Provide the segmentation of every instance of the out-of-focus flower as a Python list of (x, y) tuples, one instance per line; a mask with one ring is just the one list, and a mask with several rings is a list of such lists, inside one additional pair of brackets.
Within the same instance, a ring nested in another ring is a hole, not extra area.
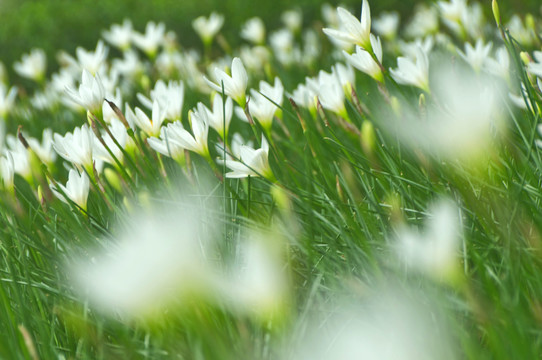
[(261, 148), (258, 149), (254, 149), (248, 146), (242, 145), (239, 149), (239, 154), (234, 154), (239, 160), (239, 161), (228, 159), (224, 160), (226, 166), (233, 171), (226, 173), (226, 177), (231, 178), (242, 178), (250, 176), (262, 176), (271, 180), (275, 178), (268, 162), (269, 145), (266, 139), (262, 136)]
[(438, 281), (455, 281), (459, 265), (458, 250), (461, 241), (462, 231), (460, 227), (459, 214), (459, 210), (457, 206), (448, 200), (442, 200), (434, 205), (427, 211), (430, 215), (425, 232), (421, 233), (416, 229), (404, 227), (398, 229), (396, 237), (395, 251), (397, 256), (408, 269), (419, 271), (432, 278)]
[(303, 20), (301, 11), (297, 10), (286, 10), (288, 11), (284, 11), (281, 15), (281, 19), (284, 24), (292, 33), (296, 33), (301, 29)]
[(345, 50), (343, 53), (347, 61), (354, 67), (363, 72), (367, 74), (379, 82), (383, 82), (384, 79), (380, 64), (378, 64), (382, 62), (382, 48), (381, 44), (380, 39), (371, 34), (371, 39), (372, 49), (377, 59), (379, 63), (378, 63), (376, 62), (371, 53), (370, 53), (359, 46), (356, 46), (356, 52), (353, 54), (348, 54)]
[[(371, 295), (356, 302), (340, 300), (340, 305), (334, 308), (324, 310), (320, 321), (307, 324), (302, 329), (308, 329), (292, 358), (299, 359), (326, 360), (357, 360), (362, 359), (377, 360), (426, 360), (435, 359), (450, 360), (455, 359), (453, 344), (448, 336), (444, 316), (439, 316), (438, 307), (429, 305), (426, 297), (395, 289), (385, 289), (375, 294), (372, 290)], [(312, 311), (310, 315), (314, 318), (318, 316), (319, 311)]]
[(439, 1), (437, 4), (439, 8), (442, 17), (444, 21), (452, 30), (457, 31), (458, 27), (462, 26), (462, 19), (465, 13), (468, 11), (467, 2), (466, 0), (450, 0), (449, 2), (445, 1)]
[(99, 40), (96, 47), (95, 51), (88, 51), (81, 47), (77, 47), (76, 52), (78, 62), (81, 69), (89, 71), (93, 75), (97, 74), (100, 68), (105, 61), (107, 57), (109, 49), (102, 40)]
[(542, 78), (542, 51), (535, 51), (534, 50), (533, 55), (535, 61), (534, 62), (530, 62), (527, 66), (527, 71), (532, 74), (540, 78)]
[(8, 92), (8, 88), (2, 83), (0, 83), (0, 118), (5, 118), (10, 112), (13, 107), (17, 93), (17, 87), (11, 87)]
[(165, 23), (159, 23), (157, 24), (151, 21), (146, 24), (146, 27), (144, 35), (134, 31), (132, 37), (133, 43), (139, 48), (145, 52), (149, 57), (154, 58), (160, 45), (164, 44), (165, 38)]
[(468, 160), (475, 160), (490, 151), (490, 145), (503, 128), (503, 118), (500, 83), (490, 78), (474, 78), (464, 69), (447, 66), (442, 66), (433, 73), (435, 77), (431, 91), (432, 95), (438, 98), (438, 104), (428, 104), (422, 115), (418, 109), (405, 107), (402, 112), (401, 119), (389, 123), (390, 129), (397, 135), (398, 139), (415, 149), (420, 149), (431, 155), (455, 159)]
[(196, 204), (178, 203), (178, 208), (142, 213), (130, 219), (128, 228), (119, 234), (117, 241), (110, 241), (111, 245), (93, 256), (91, 261), (83, 259), (67, 269), (73, 274), (77, 287), (90, 305), (105, 313), (136, 319), (143, 319), (158, 315), (167, 307), (172, 312), (175, 306), (182, 306), (184, 300), (193, 301), (215, 296), (213, 268), (207, 258), (212, 242), (210, 224), (214, 224)]
[(249, 19), (243, 24), (240, 35), (242, 38), (256, 45), (262, 45), (265, 41), (265, 37), (266, 33), (265, 26), (261, 18), (257, 17), (254, 17)]
[(419, 4), (416, 8), (414, 15), (411, 20), (407, 25), (405, 29), (405, 34), (409, 37), (413, 39), (418, 38), (423, 38), (429, 35), (434, 34), (438, 31), (439, 24), (438, 17), (438, 13), (436, 8), (432, 6), (427, 6), (423, 4)]
[(32, 176), (32, 169), (30, 159), (30, 153), (17, 138), (9, 134), (6, 138), (6, 142), (10, 150), (9, 151), (13, 161), (13, 169), (15, 173), (23, 177), (25, 180), (30, 181)]
[(132, 41), (133, 29), (131, 21), (129, 19), (125, 19), (121, 25), (117, 24), (113, 24), (110, 29), (102, 32), (104, 39), (112, 45), (124, 51), (129, 49)]
[(355, 83), (355, 73), (353, 67), (348, 64), (344, 64), (339, 62), (335, 64), (332, 68), (332, 75), (336, 77), (338, 81), (342, 86), (346, 96), (347, 96), (349, 99), (352, 93), (353, 86)]
[(502, 78), (508, 81), (509, 78), (510, 60), (506, 47), (502, 46), (496, 50), (495, 59), (489, 57), (485, 59), (484, 66), (484, 70), (494, 75)]
[(215, 83), (204, 77), (205, 80), (210, 87), (217, 92), (222, 93), (222, 83), (224, 87), (224, 93), (232, 98), (240, 106), (244, 108), (246, 104), (246, 91), (248, 79), (248, 76), (242, 62), (239, 58), (235, 57), (232, 62), (231, 72), (231, 76), (222, 70), (215, 67), (214, 71), (216, 83)]
[(36, 139), (31, 137), (26, 139), (29, 145), (43, 163), (48, 164), (52, 164), (56, 159), (56, 153), (53, 148), (53, 132), (51, 128), (47, 128), (43, 130), (41, 143)]
[(343, 8), (339, 7), (337, 9), (339, 19), (344, 28), (341, 30), (326, 28), (323, 29), (324, 33), (329, 36), (345, 42), (357, 45), (368, 51), (372, 51), (370, 37), (371, 25), (370, 8), (367, 0), (363, 0), (361, 14), (361, 19), (359, 20), (348, 11)]
[(184, 83), (181, 81), (169, 81), (167, 86), (163, 80), (158, 80), (155, 85), (154, 89), (150, 93), (150, 99), (141, 94), (137, 94), (138, 99), (149, 109), (153, 109), (153, 102), (156, 101), (159, 103), (161, 108), (165, 110), (165, 117), (170, 120), (180, 120), (182, 116), (182, 110), (184, 99)]
[(149, 146), (153, 149), (161, 154), (172, 158), (180, 163), (184, 163), (184, 153), (185, 149), (180, 143), (177, 139), (179, 134), (184, 130), (181, 121), (174, 121), (166, 126), (161, 128), (160, 137), (158, 138), (153, 137), (148, 139)]
[(56, 185), (62, 190), (62, 192), (54, 186), (55, 185), (51, 186), (51, 189), (57, 198), (69, 204), (68, 199), (72, 201), (84, 210), (87, 210), (87, 202), (89, 190), (89, 179), (85, 172), (79, 174), (77, 170), (71, 169), (68, 176), (68, 180), (65, 186), (61, 184)]
[(43, 80), (45, 75), (46, 67), (46, 57), (45, 52), (41, 49), (32, 49), (30, 53), (23, 55), (21, 61), (17, 62), (13, 65), (14, 69), (19, 75), (32, 80), (39, 82)]
[(94, 135), (86, 123), (82, 127), (74, 129), (73, 133), (67, 133), (63, 136), (56, 133), (52, 136), (54, 140), (53, 147), (55, 150), (61, 157), (75, 165), (83, 167), (92, 173), (93, 162), (92, 159), (93, 139)]
[(416, 56), (416, 62), (415, 62), (408, 58), (402, 57), (397, 58), (397, 69), (390, 69), (390, 72), (395, 81), (400, 84), (416, 86), (429, 93), (430, 92), (429, 85), (429, 60), (427, 54), (419, 46)]
[(207, 45), (211, 43), (213, 39), (223, 26), (224, 20), (224, 16), (220, 14), (213, 12), (208, 18), (201, 16), (192, 21), (192, 26), (198, 35), (202, 39), (203, 43)]
[(71, 87), (66, 88), (66, 93), (71, 100), (93, 113), (101, 110), (105, 95), (105, 89), (98, 73), (94, 76), (88, 71), (85, 68), (82, 73), (82, 81), (77, 91)]
[(284, 89), (282, 83), (278, 77), (275, 76), (274, 85), (272, 86), (264, 81), (260, 81), (259, 93), (251, 88), (251, 92), (250, 112), (260, 123), (266, 131), (270, 131), (273, 119), (278, 108), (277, 105), (280, 106), (282, 105)]
[(411, 42), (406, 42), (399, 40), (398, 43), (401, 52), (405, 57), (412, 58), (416, 58), (418, 50), (420, 47), (424, 53), (428, 55), (430, 54), (432, 50), (435, 43), (435, 40), (433, 36), (428, 36), (422, 39), (418, 38)]
[(263, 73), (265, 69), (265, 65), (269, 63), (271, 58), (271, 52), (267, 47), (258, 45), (259, 46), (242, 46), (240, 50), (240, 57), (243, 63), (246, 67), (248, 71), (252, 73), (257, 72)]
[(484, 44), (483, 40), (480, 38), (476, 40), (475, 48), (469, 43), (465, 43), (465, 52), (458, 50), (459, 55), (468, 63), (470, 64), (473, 69), (477, 72), (481, 71), (482, 66), (488, 57), (492, 47), (492, 43)]
[(93, 155), (94, 159), (106, 162), (117, 166), (116, 162), (113, 156), (119, 161), (122, 162), (124, 157), (123, 149), (129, 152), (135, 147), (134, 141), (130, 138), (124, 125), (118, 118), (112, 118), (108, 126), (110, 134), (104, 131), (102, 135), (102, 138), (109, 151), (105, 147), (99, 140), (97, 137), (94, 137), (94, 142)]
[(317, 106), (316, 98), (317, 100), (317, 94), (315, 90), (311, 86), (301, 83), (297, 87), (289, 97), (299, 106), (309, 109), (313, 114), (316, 110)]
[(216, 130), (223, 140), (226, 140), (230, 123), (232, 118), (233, 112), (233, 102), (230, 97), (226, 97), (225, 105), (221, 94), (215, 93), (213, 97), (213, 101), (212, 110), (205, 108), (207, 112), (207, 118), (210, 126)]
[(348, 116), (344, 103), (345, 99), (345, 94), (342, 86), (339, 82), (338, 78), (332, 74), (326, 72), (322, 70), (316, 79), (308, 78), (306, 79), (307, 85), (318, 97), (318, 99), (324, 109), (332, 111), (337, 114), (346, 119)]
[(159, 135), (161, 126), (165, 119), (165, 110), (156, 99), (152, 106), (152, 120), (139, 108), (135, 108), (135, 113), (128, 107), (126, 110), (126, 117), (128, 121), (138, 126), (147, 136), (153, 137)]
[(286, 28), (282, 28), (272, 33), (269, 38), (269, 42), (273, 51), (275, 57), (282, 65), (286, 66), (290, 66), (298, 61), (301, 54), (299, 48), (295, 46), (294, 41), (294, 34), (290, 30)]
[(396, 12), (382, 12), (378, 18), (374, 19), (372, 26), (376, 33), (386, 39), (390, 40), (395, 38), (399, 24), (399, 14)]
[(14, 173), (15, 175), (14, 166), (14, 162), (13, 157), (10, 151), (7, 151), (4, 156), (0, 156), (0, 178), (2, 182), (4, 189), (11, 191), (14, 186)]

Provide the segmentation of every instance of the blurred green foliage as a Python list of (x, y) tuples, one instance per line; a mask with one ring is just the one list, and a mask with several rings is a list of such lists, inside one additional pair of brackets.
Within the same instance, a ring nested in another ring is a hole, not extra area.
[[(306, 22), (319, 18), (321, 5), (326, 2), (334, 6), (339, 4), (359, 13), (361, 6), (361, 0), (298, 0), (294, 2), (287, 0), (237, 0), (233, 1), (213, 0), (182, 1), (174, 0), (135, 1), (125, 0), (4, 0), (0, 2), (0, 45), (1, 53), (0, 58), (10, 69), (12, 63), (34, 47), (41, 47), (47, 52), (49, 60), (53, 60), (56, 50), (63, 49), (72, 53), (77, 46), (82, 46), (88, 49), (93, 49), (102, 31), (114, 23), (119, 23), (126, 18), (131, 19), (137, 31), (143, 31), (147, 22), (151, 20), (164, 22), (169, 30), (174, 30), (183, 46), (199, 46), (199, 41), (191, 27), (191, 22), (195, 17), (216, 11), (225, 15), (226, 21), (223, 33), (229, 41), (235, 42), (241, 24), (247, 19), (253, 16), (261, 17), (270, 30), (280, 25), (280, 13), (286, 9), (297, 8), (302, 10)], [(403, 18), (408, 17), (416, 4), (425, 1), (415, 0), (379, 0), (370, 2), (373, 15), (383, 11), (399, 11)], [(532, 12), (539, 15), (540, 0), (520, 0), (511, 4), (501, 1), (503, 13), (513, 10), (521, 13)], [(426, 0), (425, 3), (434, 3)]]

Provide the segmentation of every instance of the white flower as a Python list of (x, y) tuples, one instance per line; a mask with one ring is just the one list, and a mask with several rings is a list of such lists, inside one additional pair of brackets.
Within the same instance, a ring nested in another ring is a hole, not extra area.
[(204, 76), (205, 80), (210, 87), (217, 92), (222, 93), (222, 82), (224, 87), (224, 93), (229, 96), (238, 103), (241, 107), (245, 108), (246, 96), (246, 89), (248, 80), (248, 76), (242, 62), (239, 58), (235, 57), (232, 62), (231, 76), (222, 70), (215, 67), (214, 72), (217, 83), (213, 83)]
[(88, 71), (94, 75), (98, 72), (101, 66), (105, 61), (107, 57), (109, 48), (104, 44), (102, 40), (99, 40), (96, 47), (95, 51), (88, 51), (81, 47), (77, 47), (76, 52), (77, 57), (80, 68)]
[(295, 33), (301, 29), (302, 23), (302, 15), (301, 11), (297, 10), (286, 10), (288, 11), (284, 11), (281, 15), (281, 19), (284, 24), (285, 24), (286, 28), (290, 30), (291, 32)]
[(139, 108), (135, 108), (135, 114), (128, 106), (126, 112), (126, 117), (128, 121), (134, 124), (142, 130), (147, 136), (152, 137), (159, 135), (161, 126), (165, 119), (165, 109), (162, 108), (158, 101), (154, 100), (152, 108), (152, 120)]
[(66, 93), (71, 100), (93, 113), (101, 109), (105, 96), (105, 89), (98, 73), (94, 76), (88, 71), (85, 68), (82, 73), (82, 81), (77, 91), (71, 87), (66, 88)]
[(454, 276), (457, 269), (458, 261), (457, 252), (461, 239), (461, 231), (459, 219), (459, 210), (456, 205), (446, 200), (442, 200), (438, 203), (433, 205), (428, 211), (431, 217), (428, 221), (425, 232), (421, 233), (415, 229), (407, 228), (402, 228), (398, 230), (395, 248), (396, 253), (399, 259), (410, 269), (422, 272), (429, 276), (439, 280), (450, 280)]
[(87, 201), (89, 190), (89, 179), (85, 172), (81, 172), (80, 176), (77, 170), (71, 169), (69, 172), (68, 180), (65, 187), (61, 184), (57, 184), (64, 194), (64, 196), (55, 186), (51, 186), (51, 189), (57, 198), (69, 204), (69, 201), (65, 197), (72, 201), (84, 210), (88, 209), (87, 208)]
[(10, 134), (6, 136), (6, 142), (10, 150), (8, 150), (13, 160), (13, 169), (16, 174), (18, 174), (27, 180), (31, 179), (32, 174), (32, 170), (30, 160), (30, 153), (25, 147), (19, 140), (18, 138)]
[(182, 116), (182, 110), (184, 99), (184, 83), (181, 81), (169, 81), (167, 86), (163, 80), (158, 80), (155, 85), (154, 89), (150, 93), (150, 99), (141, 94), (137, 94), (138, 99), (149, 109), (153, 109), (153, 102), (157, 101), (162, 109), (165, 109), (165, 115), (168, 120), (179, 120)]
[[(183, 129), (182, 123), (179, 121), (174, 121), (176, 122), (169, 123), (166, 128), (162, 126), (159, 139), (154, 137), (147, 140), (150, 147), (156, 151), (163, 155), (168, 156), (180, 162), (184, 162), (184, 154), (185, 148), (180, 145), (179, 141), (176, 141), (177, 134), (181, 133)], [(174, 130), (172, 129), (177, 128)]]
[(0, 157), (0, 179), (2, 182), (4, 188), (9, 190), (13, 189), (14, 185), (14, 173), (15, 175), (14, 166), (14, 162), (13, 157), (10, 151), (7, 151), (5, 155)]
[(387, 39), (391, 39), (395, 38), (399, 24), (399, 14), (396, 12), (382, 12), (379, 17), (372, 22), (372, 26), (376, 33), (383, 37)]
[(353, 68), (350, 64), (336, 63), (332, 68), (332, 75), (336, 77), (343, 88), (346, 96), (348, 97), (351, 95), (353, 86), (355, 83), (355, 73)]
[(413, 38), (422, 38), (437, 32), (439, 27), (438, 14), (437, 9), (432, 6), (427, 6), (423, 4), (419, 4), (416, 8), (414, 15), (411, 20), (407, 25), (405, 29), (405, 33), (408, 37)]
[(0, 119), (5, 118), (10, 112), (13, 107), (16, 95), (17, 95), (17, 87), (12, 87), (8, 90), (4, 83), (0, 82)]
[(265, 26), (261, 18), (257, 17), (254, 17), (249, 19), (243, 24), (240, 35), (242, 38), (254, 44), (259, 45), (263, 44), (265, 41), (265, 37), (266, 33)]
[(56, 159), (56, 153), (53, 148), (53, 132), (51, 128), (47, 128), (43, 130), (41, 143), (36, 139), (31, 137), (26, 139), (30, 147), (36, 154), (40, 159), (40, 160), (46, 164), (52, 164)]
[(399, 40), (398, 43), (401, 52), (405, 57), (412, 58), (416, 58), (418, 51), (420, 47), (425, 54), (430, 54), (434, 46), (435, 41), (434, 36), (430, 35), (424, 38), (418, 38), (411, 42), (406, 42)]
[(391, 75), (398, 84), (411, 85), (418, 87), (427, 92), (430, 92), (429, 85), (429, 60), (427, 55), (423, 50), (419, 46), (416, 55), (416, 62), (415, 62), (408, 58), (402, 57), (397, 58), (397, 69), (390, 69)]
[(233, 111), (233, 103), (231, 97), (226, 97), (225, 105), (221, 94), (215, 93), (213, 100), (212, 111), (206, 108), (205, 109), (207, 112), (207, 118), (209, 122), (209, 126), (215, 129), (224, 141), (227, 137), (230, 122), (231, 122)]
[(207, 143), (209, 125), (208, 116), (208, 111), (202, 103), (198, 103), (197, 108), (190, 112), (189, 115), (190, 124), (192, 129), (193, 135), (183, 128), (178, 128), (172, 129), (172, 140), (178, 142), (179, 145), (190, 151), (195, 152), (208, 159), (209, 157), (208, 141)]
[(495, 53), (495, 59), (489, 57), (485, 59), (484, 65), (484, 69), (489, 73), (507, 80), (509, 79), (510, 58), (509, 57), (508, 52), (505, 46), (501, 46)]
[(208, 18), (201, 16), (192, 21), (192, 26), (196, 32), (200, 37), (205, 44), (209, 44), (220, 30), (222, 28), (224, 21), (224, 16), (220, 14), (213, 12)]
[[(380, 82), (384, 80), (380, 64), (376, 62), (372, 55), (361, 47), (356, 45), (356, 52), (350, 55), (345, 50), (343, 53), (347, 61), (354, 67), (363, 72), (367, 74), (376, 80)], [(382, 48), (381, 44), (380, 39), (371, 34), (371, 40), (372, 48), (376, 57), (378, 62), (382, 63)]]
[(493, 140), (502, 128), (504, 118), (502, 108), (500, 83), (491, 78), (478, 78), (474, 77), (460, 68), (453, 68), (446, 66), (438, 69), (434, 73), (435, 79), (431, 92), (438, 100), (438, 105), (429, 104), (422, 115), (418, 109), (404, 107), (401, 118), (389, 123), (390, 128), (397, 136), (401, 140), (415, 149), (421, 149), (432, 155), (454, 159), (466, 160), (479, 158), (490, 151)]
[[(117, 165), (113, 157), (114, 156), (118, 161), (122, 162), (124, 155), (122, 149), (127, 150), (132, 149), (135, 145), (132, 139), (130, 138), (124, 125), (118, 118), (112, 118), (108, 127), (113, 139), (108, 133), (104, 131), (102, 133), (102, 139), (113, 155), (112, 156), (102, 143), (101, 143), (97, 137), (94, 137), (93, 155), (94, 159)], [(114, 142), (113, 137), (116, 141), (116, 143)], [(118, 145), (120, 145), (120, 149)]]
[(527, 66), (527, 71), (532, 74), (540, 78), (542, 78), (542, 51), (535, 51), (534, 50), (533, 55), (535, 61), (534, 62), (530, 62)]
[(458, 50), (459, 55), (468, 63), (469, 63), (476, 72), (480, 71), (484, 62), (488, 57), (491, 50), (492, 44), (491, 42), (485, 45), (482, 39), (478, 38), (474, 47), (469, 43), (465, 43), (465, 53), (460, 50)]
[(21, 61), (13, 64), (14, 69), (19, 75), (32, 80), (40, 82), (44, 78), (45, 74), (46, 66), (46, 57), (45, 52), (41, 49), (34, 49), (28, 54), (23, 55)]
[(140, 319), (173, 310), (175, 305), (182, 305), (183, 300), (199, 301), (215, 294), (214, 270), (211, 262), (205, 258), (211, 250), (211, 232), (209, 228), (213, 221), (205, 218), (205, 212), (195, 205), (184, 202), (181, 207), (139, 214), (128, 221), (128, 226), (118, 236), (116, 241), (110, 239), (104, 242), (110, 245), (102, 252), (91, 255), (91, 259), (82, 259), (66, 270), (74, 274), (78, 291), (92, 307), (111, 315)]
[(113, 24), (110, 29), (102, 32), (104, 39), (112, 45), (122, 50), (126, 50), (130, 47), (132, 39), (133, 33), (132, 23), (129, 19), (125, 19), (122, 24), (123, 25)]
[(258, 119), (263, 128), (267, 131), (270, 130), (275, 113), (278, 109), (277, 105), (282, 106), (284, 88), (279, 78), (275, 76), (274, 87), (264, 81), (260, 81), (260, 88), (259, 93), (251, 88), (251, 100), (249, 106), (250, 111), (253, 116)]
[(506, 26), (510, 33), (510, 35), (522, 45), (526, 47), (531, 47), (533, 43), (533, 34), (532, 30), (526, 27), (523, 23), (520, 16), (516, 14), (513, 14), (510, 19)]
[(242, 178), (250, 176), (262, 176), (269, 179), (273, 179), (274, 176), (268, 162), (269, 145), (266, 139), (262, 135), (262, 143), (260, 149), (254, 149), (248, 146), (242, 145), (239, 149), (239, 154), (234, 154), (239, 160), (239, 161), (228, 159), (224, 160), (225, 165), (233, 171), (226, 173), (226, 177), (231, 178)]
[(304, 107), (308, 109), (312, 112), (316, 111), (317, 105), (316, 101), (317, 97), (317, 93), (312, 87), (301, 83), (297, 87), (289, 97), (299, 106)]
[(307, 78), (307, 85), (317, 96), (323, 108), (334, 112), (342, 117), (347, 118), (347, 112), (344, 104), (345, 98), (345, 94), (342, 86), (336, 76), (333, 75), (324, 71), (320, 71), (317, 79)]
[(93, 164), (92, 157), (93, 139), (94, 135), (86, 123), (82, 127), (74, 129), (73, 133), (66, 133), (63, 137), (56, 132), (53, 136), (54, 141), (53, 146), (54, 149), (61, 157), (77, 166), (81, 166), (90, 171), (92, 170)]
[(165, 38), (165, 23), (159, 23), (157, 24), (151, 21), (146, 24), (146, 27), (144, 35), (134, 31), (132, 37), (132, 39), (135, 45), (146, 53), (148, 56), (153, 57), (156, 55), (157, 50), (160, 45), (164, 44)]
[(329, 36), (345, 42), (357, 45), (366, 50), (371, 51), (370, 33), (371, 25), (370, 8), (367, 0), (363, 0), (361, 14), (361, 19), (359, 20), (348, 11), (340, 7), (337, 8), (338, 15), (340, 22), (344, 28), (343, 30), (338, 30), (327, 28), (322, 29), (324, 33)]

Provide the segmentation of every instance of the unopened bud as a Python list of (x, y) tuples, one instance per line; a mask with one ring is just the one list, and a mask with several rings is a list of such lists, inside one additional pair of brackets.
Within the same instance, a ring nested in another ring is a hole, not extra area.
[(361, 144), (363, 149), (366, 154), (372, 153), (375, 147), (376, 141), (376, 136), (373, 124), (369, 120), (364, 120), (361, 127)]
[(492, 3), (492, 9), (493, 13), (497, 26), (501, 27), (500, 13), (498, 5), (497, 0), (493, 0)]

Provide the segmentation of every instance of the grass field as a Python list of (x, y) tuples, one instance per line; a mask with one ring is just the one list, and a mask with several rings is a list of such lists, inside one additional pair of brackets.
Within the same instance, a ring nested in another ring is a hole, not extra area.
[(542, 247), (541, 179), (542, 23), (537, 3), (442, 1), (416, 6), (411, 2), (344, 2), (346, 9), (303, 0), (292, 9), (287, 2), (141, 2), (133, 12), (131, 2), (50, 1), (2, 2), (0, 32), (4, 69), (0, 81), (0, 359), (537, 359), (542, 352)]

